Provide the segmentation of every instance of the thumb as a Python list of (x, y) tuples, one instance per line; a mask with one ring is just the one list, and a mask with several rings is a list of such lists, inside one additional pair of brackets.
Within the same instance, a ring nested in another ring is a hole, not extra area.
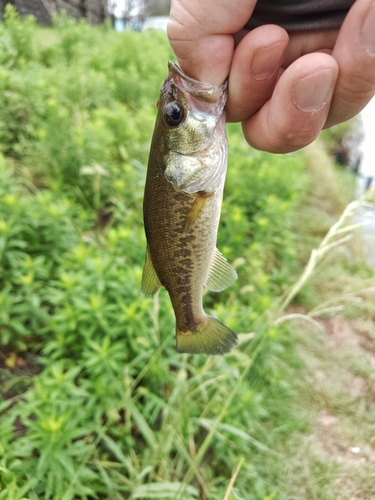
[(248, 21), (256, 4), (256, 0), (238, 0), (234, 2), (230, 0), (179, 0), (171, 0), (170, 18), (167, 29), (169, 41), (183, 71), (190, 77), (215, 85), (220, 85), (228, 77), (234, 50), (234, 40), (232, 35), (240, 30)]

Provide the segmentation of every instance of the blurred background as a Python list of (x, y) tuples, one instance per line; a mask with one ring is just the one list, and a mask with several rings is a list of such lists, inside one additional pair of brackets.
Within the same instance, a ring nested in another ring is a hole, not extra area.
[(59, 500), (97, 499), (276, 500), (375, 498), (374, 466), (375, 366), (374, 246), (366, 238), (373, 238), (373, 170), (361, 167), (366, 156), (374, 160), (362, 139), (373, 144), (373, 122), (359, 119), (323, 132), (318, 140), (302, 151), (287, 155), (273, 155), (251, 149), (244, 141), (240, 124), (228, 124), (229, 164), (217, 246), (238, 271), (238, 280), (222, 293), (207, 293), (204, 298), (205, 310), (239, 333), (240, 345), (225, 358), (176, 354), (174, 315), (165, 289), (153, 298), (143, 297), (140, 287), (145, 248), (142, 214), (143, 189), (159, 91), (167, 72), (167, 61), (174, 59), (165, 31), (168, 2), (107, 2), (103, 0), (17, 0), (1, 3), (0, 44), (0, 499)]
[(51, 25), (53, 15), (64, 10), (69, 17), (77, 20), (83, 18), (87, 20), (90, 24), (98, 24), (103, 23), (106, 19), (110, 19), (114, 25), (121, 26), (126, 25), (130, 25), (138, 29), (142, 26), (146, 19), (151, 16), (168, 16), (170, 4), (170, 0), (9, 0), (0, 0), (0, 10), (3, 17), (7, 3), (11, 4), (20, 15), (33, 15), (38, 23), (45, 26)]

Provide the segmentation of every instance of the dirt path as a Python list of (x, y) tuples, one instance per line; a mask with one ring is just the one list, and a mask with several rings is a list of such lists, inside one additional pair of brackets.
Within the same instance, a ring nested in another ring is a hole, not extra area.
[(304, 377), (299, 390), (298, 406), (310, 413), (309, 418), (313, 423), (310, 433), (304, 437), (303, 448), (300, 452), (300, 468), (304, 469), (301, 497), (305, 499), (312, 498), (321, 500), (346, 499), (370, 500), (375, 499), (375, 311), (374, 303), (375, 294), (359, 299), (354, 310), (328, 318), (316, 318), (323, 328), (324, 332), (313, 331), (311, 327), (298, 323), (298, 335), (301, 341), (300, 353), (305, 363)]

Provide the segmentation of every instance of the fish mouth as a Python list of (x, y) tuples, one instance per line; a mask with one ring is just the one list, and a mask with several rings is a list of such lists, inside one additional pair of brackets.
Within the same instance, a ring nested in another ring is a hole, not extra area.
[(169, 60), (168, 64), (169, 72), (169, 79), (171, 79), (176, 87), (182, 92), (186, 92), (196, 99), (205, 103), (214, 104), (226, 99), (227, 82), (225, 81), (223, 85), (219, 86), (212, 85), (208, 83), (201, 82), (186, 75), (184, 73), (179, 66)]

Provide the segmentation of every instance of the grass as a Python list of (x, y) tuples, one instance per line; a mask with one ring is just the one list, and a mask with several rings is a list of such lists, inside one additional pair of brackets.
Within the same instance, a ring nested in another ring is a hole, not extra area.
[[(302, 380), (298, 393), (298, 404), (296, 410), (302, 410), (311, 423), (311, 431), (301, 440), (299, 457), (303, 464), (292, 461), (296, 470), (292, 474), (294, 490), (296, 483), (297, 471), (303, 469), (304, 478), (293, 498), (329, 498), (347, 499), (352, 498), (371, 499), (374, 493), (372, 480), (374, 456), (373, 451), (373, 426), (374, 418), (373, 389), (373, 367), (372, 354), (362, 339), (361, 324), (371, 318), (365, 305), (355, 321), (348, 318), (353, 312), (351, 305), (345, 312), (331, 314), (331, 317), (319, 317), (318, 321), (325, 330), (321, 332), (311, 328), (306, 322), (299, 322), (295, 336), (305, 367), (301, 372)], [(373, 297), (368, 296), (367, 300), (373, 304)], [(319, 468), (314, 471), (314, 465), (319, 462)]]
[[(0, 139), (2, 152), (0, 166), (0, 499), (151, 499), (267, 500), (342, 498), (333, 489), (346, 470), (336, 455), (324, 451), (324, 423), (345, 414), (348, 438), (337, 446), (355, 447), (349, 426), (363, 415), (362, 441), (372, 433), (371, 413), (353, 411), (355, 396), (346, 395), (341, 381), (360, 377), (372, 388), (371, 368), (358, 351), (329, 357), (324, 330), (336, 316), (349, 323), (368, 347), (373, 344), (371, 292), (374, 274), (356, 258), (353, 243), (331, 247), (302, 288), (294, 285), (308, 261), (312, 247), (317, 248), (350, 199), (352, 179), (334, 169), (318, 142), (309, 151), (282, 157), (249, 150), (238, 125), (229, 124), (230, 161), (217, 246), (238, 270), (239, 280), (224, 293), (205, 295), (205, 308), (240, 334), (240, 346), (225, 358), (176, 354), (173, 312), (165, 290), (152, 299), (141, 296), (140, 286), (145, 244), (141, 212), (143, 185), (157, 97), (171, 53), (164, 33), (116, 33), (104, 26), (94, 28), (62, 17), (47, 31), (35, 27), (31, 20), (21, 20), (8, 6), (6, 23), (0, 26), (0, 42), (4, 48), (0, 70)], [(337, 363), (337, 385), (320, 387), (313, 378), (331, 362)], [(364, 466), (355, 482), (358, 491), (371, 492), (370, 474)], [(289, 321), (280, 321), (281, 304), (292, 290), (285, 305)], [(347, 305), (346, 311), (332, 307)]]
[[(295, 383), (294, 412), (310, 423), (308, 432), (293, 434), (287, 444), (290, 454), (286, 462), (284, 486), (288, 498), (325, 499), (370, 499), (374, 497), (373, 479), (374, 455), (373, 449), (374, 395), (373, 371), (374, 357), (374, 304), (375, 282), (374, 272), (368, 269), (361, 259), (357, 241), (344, 242), (343, 247), (333, 245), (318, 267), (308, 273), (311, 280), (302, 291), (296, 304), (289, 307), (289, 315), (292, 337), (297, 346), (297, 354), (303, 363), (299, 368)], [(302, 233), (300, 243), (303, 252), (307, 241), (317, 241), (330, 225), (337, 209), (343, 206), (342, 194), (351, 185), (351, 179), (336, 174), (323, 153), (318, 156), (323, 162), (315, 163), (317, 143), (309, 151), (313, 164), (312, 174), (316, 181), (327, 178), (327, 165), (331, 183), (315, 183), (302, 207), (303, 218), (308, 221), (314, 213), (314, 232)], [(336, 230), (336, 239), (346, 233), (341, 230), (339, 220), (328, 231), (310, 260), (308, 268), (329, 242), (330, 235)], [(289, 293), (294, 296), (300, 287), (296, 284)], [(353, 206), (343, 210), (342, 223), (345, 213), (353, 210)], [(349, 218), (349, 235), (354, 228)]]

